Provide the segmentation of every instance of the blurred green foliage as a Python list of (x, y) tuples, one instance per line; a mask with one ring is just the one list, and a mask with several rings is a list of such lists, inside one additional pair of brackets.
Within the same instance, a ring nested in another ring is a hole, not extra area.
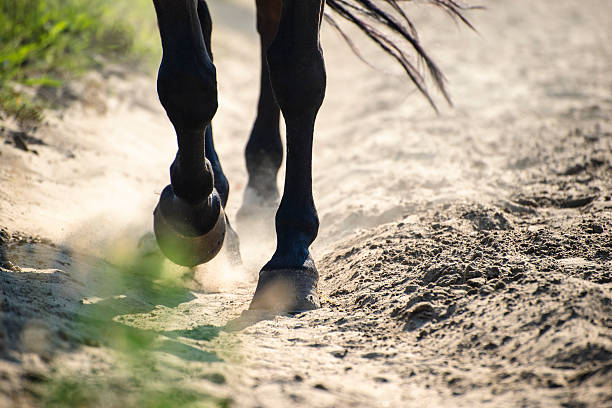
[(60, 87), (66, 79), (90, 69), (100, 68), (108, 61), (138, 62), (144, 67), (149, 68), (151, 64), (146, 60), (159, 54), (158, 37), (156, 33), (156, 22), (151, 0), (132, 0), (128, 1), (114, 0), (0, 0), (0, 110), (19, 119), (40, 119), (41, 103), (20, 93), (20, 85), (32, 87)]
[[(213, 326), (199, 326), (182, 330), (165, 330), (168, 320), (153, 314), (160, 307), (170, 310), (196, 298), (184, 285), (193, 279), (192, 271), (173, 265), (155, 248), (152, 235), (147, 237), (145, 246), (137, 250), (131, 248), (127, 241), (119, 240), (110, 245), (104, 262), (92, 263), (92, 269), (83, 275), (87, 283), (87, 291), (93, 296), (84, 298), (77, 317), (72, 323), (74, 345), (101, 349), (93, 367), (80, 370), (56, 364), (50, 376), (46, 377), (34, 388), (38, 406), (49, 408), (95, 408), (99, 407), (152, 408), (226, 408), (232, 405), (232, 399), (212, 395), (194, 385), (203, 380), (213, 384), (224, 384), (226, 380), (222, 374), (212, 371), (224, 360), (219, 354), (237, 354), (233, 348), (216, 343), (203, 343), (216, 339), (221, 329)], [(112, 369), (104, 367), (111, 362)], [(66, 349), (68, 353), (76, 349)], [(172, 319), (171, 311), (167, 318)]]
[(119, 383), (88, 383), (71, 379), (60, 379), (49, 384), (49, 391), (40, 402), (40, 407), (51, 408), (85, 408), (108, 407), (139, 408), (229, 408), (232, 404), (230, 400), (212, 397), (206, 394), (187, 389), (169, 387), (158, 389), (145, 385), (144, 389), (139, 393), (130, 397), (120, 396), (123, 385)]

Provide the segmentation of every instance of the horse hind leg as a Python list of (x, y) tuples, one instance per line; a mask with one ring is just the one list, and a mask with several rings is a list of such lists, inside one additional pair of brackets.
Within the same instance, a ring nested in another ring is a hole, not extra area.
[(279, 194), (277, 183), (277, 175), (283, 159), (283, 147), (280, 134), (280, 110), (273, 93), (266, 56), (268, 48), (276, 36), (281, 14), (281, 0), (256, 0), (257, 12), (257, 29), (260, 40), (260, 57), (261, 62), (259, 98), (256, 117), (245, 150), (246, 167), (248, 174), (248, 182), (244, 193), (242, 205), (237, 215), (239, 223), (252, 225), (254, 221), (267, 218), (266, 213), (271, 217), (278, 204)]
[(271, 83), (277, 101), (285, 119), (287, 139), (286, 175), (283, 195), (276, 217), (277, 248), (271, 259), (261, 270), (258, 283), (250, 308), (289, 312), (319, 308), (317, 291), (318, 273), (308, 248), (317, 236), (319, 223), (312, 194), (312, 149), (315, 118), (324, 98), (326, 77), (322, 53), (319, 43), (319, 33), (323, 4), (322, 0), (283, 0), (280, 24), (275, 38), (267, 52)]
[[(221, 162), (216, 152), (213, 135), (212, 124), (206, 127), (205, 136), (205, 156), (211, 164), (214, 175), (214, 186), (220, 197), (222, 206), (225, 210), (229, 197), (230, 186), (222, 167)], [(212, 63), (213, 59), (211, 44), (212, 30), (212, 22), (208, 6), (204, 0), (198, 0), (197, 10), (204, 41), (209, 57)], [(229, 257), (231, 261), (238, 264), (242, 262), (240, 252), (240, 244), (238, 235), (232, 227), (226, 213), (225, 217), (226, 227), (225, 246)]]
[(209, 20), (208, 11), (198, 7), (198, 0), (154, 0), (162, 43), (163, 55), (158, 74), (157, 86), (159, 98), (176, 132), (178, 145), (176, 157), (170, 168), (171, 184), (164, 189), (154, 213), (154, 229), (160, 249), (173, 262), (187, 266), (193, 266), (211, 260), (220, 251), (226, 232), (226, 222), (221, 198), (215, 187), (213, 166), (205, 153), (205, 132), (209, 131), (211, 121), (217, 109), (216, 71), (209, 52), (210, 42), (204, 38), (210, 35), (205, 18)]
[[(215, 150), (213, 137), (212, 126), (208, 126), (205, 133), (205, 152), (206, 158), (210, 161), (214, 175), (214, 187), (219, 194), (222, 206), (225, 210), (229, 195), (229, 183), (223, 171), (220, 160)], [(226, 213), (225, 217), (226, 227), (226, 233), (224, 246), (226, 247), (227, 254), (232, 262), (240, 265), (242, 261), (240, 251), (240, 241), (238, 235), (232, 227)]]

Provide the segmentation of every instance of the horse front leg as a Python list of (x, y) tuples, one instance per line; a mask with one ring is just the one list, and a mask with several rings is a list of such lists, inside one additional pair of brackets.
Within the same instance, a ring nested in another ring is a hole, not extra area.
[(250, 308), (289, 312), (319, 308), (317, 291), (318, 273), (308, 248), (317, 236), (319, 223), (312, 194), (312, 151), (314, 126), (317, 113), (324, 99), (326, 76), (323, 57), (319, 42), (319, 33), (323, 4), (322, 0), (284, 0), (278, 32), (267, 53), (272, 89), (285, 119), (287, 140), (286, 176), (283, 195), (276, 217), (277, 248), (271, 259), (260, 272), (258, 284)]
[(226, 223), (221, 199), (216, 189), (213, 168), (205, 153), (205, 131), (210, 132), (210, 123), (217, 109), (217, 95), (216, 72), (209, 49), (211, 41), (206, 41), (204, 35), (210, 36), (208, 10), (198, 6), (198, 0), (154, 0), (162, 43), (163, 55), (158, 75), (157, 88), (160, 101), (176, 131), (178, 146), (176, 157), (170, 168), (171, 184), (164, 189), (154, 213), (154, 227), (157, 241), (163, 253), (174, 262), (186, 266), (194, 266), (212, 259), (219, 251), (223, 243), (226, 229)]

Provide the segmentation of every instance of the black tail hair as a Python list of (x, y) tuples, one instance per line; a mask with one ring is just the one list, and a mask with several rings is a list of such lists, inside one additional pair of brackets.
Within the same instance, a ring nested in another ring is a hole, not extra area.
[[(418, 59), (424, 62), (426, 69), (433, 81), (448, 103), (453, 105), (445, 86), (446, 79), (437, 65), (429, 56), (420, 44), (416, 30), (412, 22), (401, 7), (400, 3), (410, 2), (414, 0), (327, 0), (327, 4), (331, 10), (354, 24), (380, 47), (397, 61), (420, 92), (429, 102), (433, 109), (437, 111), (437, 107), (426, 86), (425, 75), (415, 65), (409, 51), (405, 47), (407, 42), (416, 54)], [(426, 3), (441, 7), (445, 12), (474, 29), (470, 23), (464, 15), (465, 10), (477, 8), (463, 5), (454, 0), (421, 0)], [(326, 12), (325, 17), (328, 23), (340, 33), (349, 46), (361, 59), (365, 61), (351, 39), (342, 29), (331, 14)]]

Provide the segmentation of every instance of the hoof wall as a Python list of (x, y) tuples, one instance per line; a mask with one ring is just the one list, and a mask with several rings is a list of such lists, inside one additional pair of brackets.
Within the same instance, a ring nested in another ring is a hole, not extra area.
[[(225, 213), (220, 205), (216, 222), (210, 230), (204, 234), (190, 233), (179, 227), (173, 221), (180, 214), (166, 214), (163, 210), (162, 200), (172, 199), (176, 201), (181, 199), (176, 197), (172, 193), (172, 197), (168, 198), (168, 194), (162, 194), (162, 198), (154, 211), (154, 230), (157, 243), (162, 253), (170, 260), (179, 265), (191, 267), (210, 261), (217, 255), (223, 246), (226, 230)], [(183, 208), (189, 204), (183, 203), (180, 204)]]

